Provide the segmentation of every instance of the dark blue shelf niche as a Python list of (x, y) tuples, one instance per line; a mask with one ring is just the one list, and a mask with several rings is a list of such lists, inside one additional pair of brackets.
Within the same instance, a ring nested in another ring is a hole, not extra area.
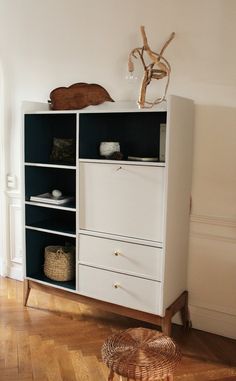
[(26, 205), (26, 212), (25, 217), (26, 221), (26, 225), (37, 228), (41, 228), (54, 231), (56, 232), (72, 234), (76, 235), (76, 217), (75, 212), (57, 209), (40, 207), (38, 206)]
[(79, 157), (82, 159), (101, 159), (99, 152), (99, 146), (101, 141), (119, 141), (121, 150), (124, 156), (124, 161), (129, 156), (152, 157), (159, 157), (160, 124), (166, 123), (166, 112), (136, 112), (132, 113), (84, 113), (79, 115)]
[(71, 281), (66, 282), (62, 282), (54, 281), (46, 277), (43, 272), (44, 256), (45, 247), (50, 245), (61, 246), (68, 244), (75, 246), (75, 239), (58, 235), (37, 231), (26, 229), (26, 276), (36, 280), (40, 280), (54, 285), (61, 286), (66, 288), (75, 289), (75, 279)]
[[(73, 139), (73, 149), (75, 153), (76, 137), (76, 114), (25, 114), (25, 162), (36, 163), (44, 163), (51, 164), (49, 163), (57, 164), (49, 160), (53, 145), (53, 138), (69, 139)], [(76, 156), (75, 154), (74, 161), (68, 165), (75, 165), (76, 161)], [(60, 162), (59, 164), (69, 164)]]
[(55, 189), (61, 190), (64, 196), (73, 196), (75, 199), (76, 187), (76, 182), (75, 169), (52, 168), (44, 167), (25, 166), (25, 187), (26, 201), (30, 200), (30, 196), (34, 196), (45, 193), (50, 192)]

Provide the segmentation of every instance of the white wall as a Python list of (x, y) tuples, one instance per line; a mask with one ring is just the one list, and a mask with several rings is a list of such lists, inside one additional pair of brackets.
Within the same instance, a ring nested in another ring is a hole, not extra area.
[[(236, 24), (236, 0), (119, 0), (13, 0), (0, 0), (0, 59), (2, 59), (5, 85), (6, 141), (9, 147), (7, 166), (8, 173), (15, 175), (18, 181), (14, 193), (8, 192), (10, 209), (13, 221), (19, 217), (20, 173), (20, 132), (21, 124), (20, 109), (22, 100), (47, 101), (50, 92), (53, 88), (83, 81), (99, 83), (104, 86), (115, 100), (124, 99), (136, 99), (138, 95), (138, 83), (132, 85), (125, 79), (127, 55), (132, 48), (142, 45), (138, 26), (145, 25), (151, 47), (156, 51), (173, 30), (177, 36), (166, 51), (166, 58), (170, 61), (172, 68), (172, 75), (169, 93), (181, 95), (195, 99), (196, 105), (196, 114), (193, 183), (193, 204), (191, 224), (189, 268), (189, 289), (193, 323), (195, 327), (236, 338), (236, 253), (235, 249), (236, 237), (236, 107), (236, 51), (235, 46)], [(20, 260), (20, 246), (14, 243), (11, 252), (18, 250), (12, 261), (18, 267)], [(159, 89), (158, 81), (152, 88), (152, 95)], [(13, 224), (11, 231), (17, 226)]]
[(5, 180), (5, 160), (6, 152), (5, 135), (5, 131), (3, 127), (5, 122), (4, 117), (4, 79), (1, 61), (0, 62), (0, 100), (1, 98), (0, 105), (0, 252), (3, 255), (0, 255), (0, 274), (5, 275), (7, 274), (7, 263), (6, 256), (2, 253), (5, 253), (8, 251), (7, 240), (7, 227), (8, 223), (7, 218), (7, 200), (5, 192), (6, 187)]
[(198, 105), (196, 109), (196, 122), (194, 142), (194, 159), (192, 195), (193, 199), (193, 206), (191, 220), (189, 268), (189, 288), (191, 295), (192, 314), (195, 319), (196, 327), (236, 338), (236, 108), (220, 106)]

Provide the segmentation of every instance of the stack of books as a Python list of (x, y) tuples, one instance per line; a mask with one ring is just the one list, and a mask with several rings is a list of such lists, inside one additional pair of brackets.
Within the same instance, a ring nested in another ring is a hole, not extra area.
[(45, 193), (30, 197), (30, 201), (40, 202), (52, 204), (57, 205), (61, 205), (65, 204), (74, 200), (74, 197), (68, 196), (53, 197), (51, 193), (47, 192), (49, 193)]

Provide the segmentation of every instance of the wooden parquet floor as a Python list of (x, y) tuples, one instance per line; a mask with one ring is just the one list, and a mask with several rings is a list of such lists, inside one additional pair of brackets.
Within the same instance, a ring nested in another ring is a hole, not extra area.
[[(114, 332), (137, 326), (156, 328), (152, 325), (93, 309), (87, 306), (32, 290), (29, 299), (29, 307), (22, 307), (22, 283), (6, 278), (0, 278), (0, 381), (107, 381), (108, 370), (101, 360), (101, 347), (105, 339)], [(199, 381), (212, 380), (231, 381), (236, 380), (236, 341), (196, 330), (193, 329), (186, 333), (181, 327), (175, 325), (173, 329), (173, 337), (180, 346), (183, 356), (174, 378), (175, 381)], [(113, 381), (119, 381), (118, 377)]]

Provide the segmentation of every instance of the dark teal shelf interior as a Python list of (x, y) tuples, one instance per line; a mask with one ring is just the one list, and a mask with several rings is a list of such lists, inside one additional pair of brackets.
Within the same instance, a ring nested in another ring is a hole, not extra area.
[(26, 225), (31, 227), (44, 229), (47, 230), (51, 230), (57, 232), (71, 234), (76, 235), (76, 216), (74, 211), (69, 211), (57, 209), (46, 208), (38, 206), (30, 205), (26, 205)]
[(55, 219), (47, 219), (49, 220), (44, 220), (33, 223), (27, 226), (32, 226), (32, 227), (44, 229), (62, 233), (71, 234), (75, 235), (76, 233), (75, 228), (75, 224), (74, 226), (73, 221), (67, 222), (62, 221), (62, 222), (54, 220)]
[(29, 114), (25, 116), (25, 162), (38, 163), (72, 165), (76, 164), (76, 158), (71, 162), (62, 162), (61, 159), (58, 163), (51, 160), (51, 154), (53, 146), (53, 142), (54, 138), (65, 139), (72, 139), (73, 143), (73, 151), (76, 152), (76, 114)]
[(79, 153), (81, 159), (101, 159), (99, 152), (99, 146), (102, 141), (115, 141), (120, 143), (120, 150), (123, 155), (123, 159), (127, 160), (128, 156), (149, 157), (159, 157), (160, 129), (160, 125), (166, 122), (166, 112), (154, 112), (142, 113), (138, 112), (128, 113), (84, 113), (79, 115), (79, 122), (80, 126), (79, 131)]
[(31, 274), (30, 278), (41, 281), (45, 282), (49, 284), (58, 286), (70, 289), (75, 290), (75, 279), (70, 281), (56, 281), (52, 280), (47, 277), (42, 273), (37, 273), (32, 275)]
[(52, 284), (73, 289), (75, 289), (75, 280), (68, 282), (58, 282), (51, 280), (45, 276), (43, 270), (44, 264), (45, 248), (48, 246), (66, 246), (71, 245), (75, 246), (76, 238), (53, 234), (51, 233), (34, 230), (26, 229), (26, 276), (31, 278), (36, 279)]

